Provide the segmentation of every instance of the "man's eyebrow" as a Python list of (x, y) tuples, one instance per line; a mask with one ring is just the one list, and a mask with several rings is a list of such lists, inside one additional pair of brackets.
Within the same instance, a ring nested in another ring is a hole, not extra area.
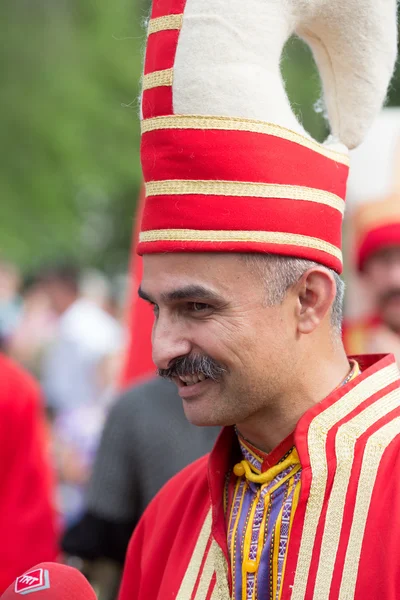
[(209, 300), (219, 302), (223, 302), (224, 300), (221, 296), (214, 291), (203, 286), (194, 284), (193, 285), (189, 285), (167, 292), (161, 293), (161, 299), (165, 302), (170, 302), (178, 300), (183, 300), (191, 298), (195, 298), (197, 300)]
[[(161, 300), (166, 303), (175, 301), (188, 299), (205, 300), (221, 303), (227, 301), (218, 294), (216, 292), (201, 285), (189, 285), (170, 291), (161, 293)], [(139, 286), (138, 295), (143, 299), (154, 304), (154, 300)]]

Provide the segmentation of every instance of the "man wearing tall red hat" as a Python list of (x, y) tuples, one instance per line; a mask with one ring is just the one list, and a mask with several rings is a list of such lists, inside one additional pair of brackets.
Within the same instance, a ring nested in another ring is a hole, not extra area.
[(372, 314), (362, 319), (346, 324), (344, 331), (344, 342), (348, 354), (382, 353), (389, 350), (395, 354), (397, 360), (400, 361), (400, 196), (395, 193), (383, 199), (367, 203), (359, 208), (353, 219), (353, 226), (356, 244), (356, 258), (357, 268), (364, 286), (372, 305)]
[[(395, 0), (277, 1), (273, 0), (154, 0), (149, 26), (142, 99), (142, 163), (147, 195), (138, 249), (145, 265), (139, 293), (154, 307), (153, 358), (161, 375), (176, 382), (188, 420), (197, 425), (225, 426), (210, 456), (197, 461), (172, 479), (150, 505), (133, 535), (126, 563), (120, 600), (206, 600), (227, 599), (322, 600), (378, 598), (396, 600), (400, 583), (399, 535), (393, 524), (400, 512), (400, 490), (393, 472), (400, 464), (400, 374), (392, 356), (348, 360), (341, 341), (342, 268), (341, 230), (348, 165), (348, 149), (359, 145), (384, 99), (396, 56), (396, 7)], [(290, 109), (278, 65), (284, 44), (293, 32), (302, 36), (312, 49), (321, 74), (332, 134), (325, 144), (318, 144), (305, 132)]]

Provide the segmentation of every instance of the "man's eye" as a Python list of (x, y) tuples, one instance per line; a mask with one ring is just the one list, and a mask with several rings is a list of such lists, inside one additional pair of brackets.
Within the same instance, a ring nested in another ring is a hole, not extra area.
[(211, 308), (210, 305), (203, 303), (195, 302), (191, 302), (193, 303), (189, 303), (189, 310), (191, 310), (193, 312), (202, 312), (207, 310)]

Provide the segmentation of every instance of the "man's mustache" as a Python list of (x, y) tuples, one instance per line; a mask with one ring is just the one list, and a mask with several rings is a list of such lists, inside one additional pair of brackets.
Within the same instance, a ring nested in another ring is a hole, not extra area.
[(393, 299), (400, 299), (400, 288), (393, 288), (389, 290), (388, 290), (379, 296), (379, 303), (381, 306), (384, 305)]
[(158, 369), (158, 375), (167, 379), (171, 379), (174, 377), (203, 374), (205, 377), (214, 381), (218, 381), (227, 370), (224, 366), (219, 363), (209, 356), (201, 355), (189, 355), (177, 358), (173, 361), (168, 369)]

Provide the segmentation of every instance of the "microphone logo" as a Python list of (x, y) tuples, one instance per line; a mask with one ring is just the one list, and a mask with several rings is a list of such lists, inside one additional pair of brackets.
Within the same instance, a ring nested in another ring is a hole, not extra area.
[(15, 584), (15, 593), (22, 595), (26, 595), (35, 592), (44, 590), (50, 588), (50, 582), (49, 571), (45, 569), (41, 568), (34, 568), (34, 569), (17, 578)]

